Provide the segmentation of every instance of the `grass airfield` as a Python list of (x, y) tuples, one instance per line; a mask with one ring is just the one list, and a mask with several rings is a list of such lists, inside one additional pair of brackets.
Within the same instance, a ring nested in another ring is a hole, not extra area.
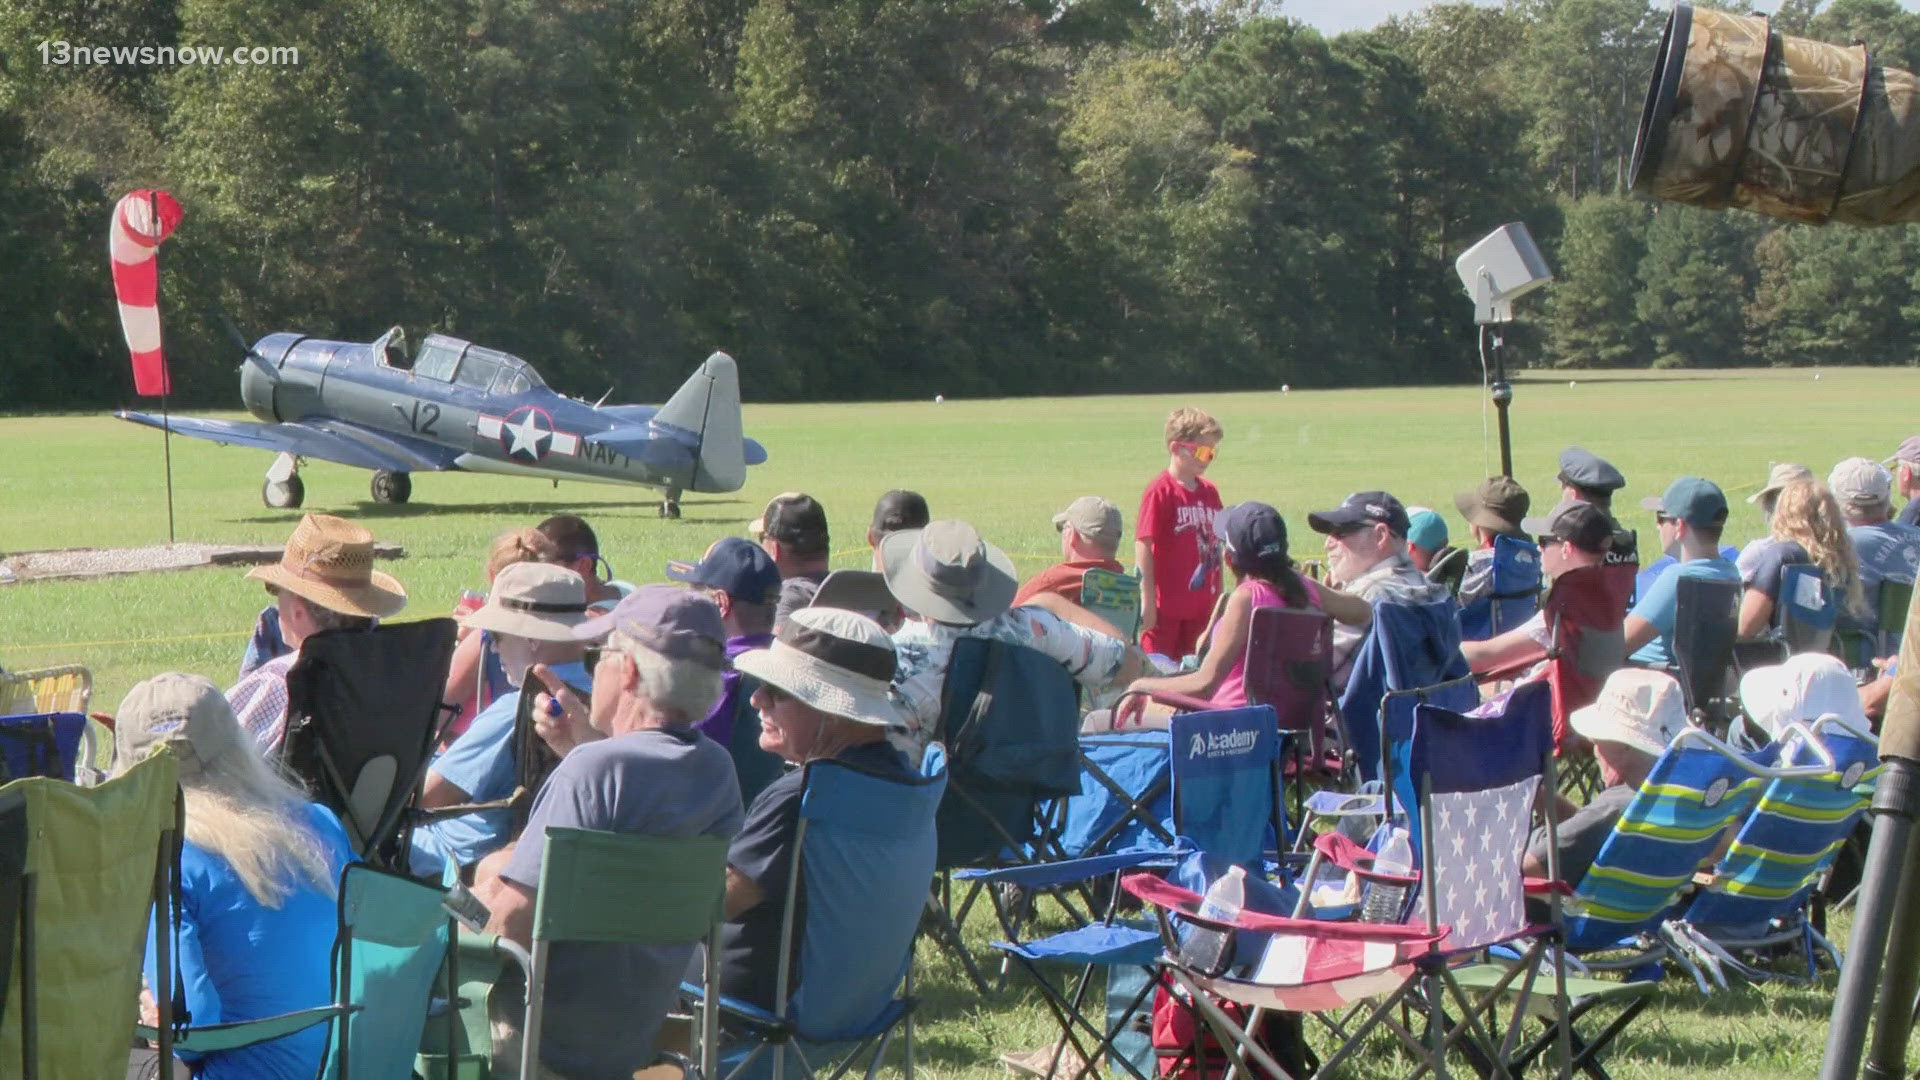
[[(1451, 498), (1499, 467), (1494, 415), (1478, 386), (936, 402), (925, 402), (746, 406), (746, 428), (770, 453), (738, 493), (685, 496), (681, 520), (660, 520), (653, 490), (457, 473), (416, 475), (409, 505), (373, 504), (365, 471), (318, 462), (303, 469), (307, 504), (299, 511), (269, 510), (258, 497), (269, 454), (182, 438), (172, 440), (176, 534), (181, 541), (280, 543), (305, 510), (352, 516), (408, 553), (386, 567), (411, 595), (405, 619), (449, 612), (464, 588), (483, 588), (482, 558), (492, 536), (559, 512), (578, 512), (593, 524), (618, 577), (657, 582), (666, 559), (696, 557), (718, 536), (742, 533), (772, 494), (804, 489), (826, 504), (833, 527), (836, 567), (866, 566), (865, 527), (875, 497), (893, 486), (921, 490), (937, 516), (969, 519), (1028, 575), (1057, 558), (1050, 516), (1079, 494), (1101, 493), (1121, 505), (1130, 527), (1141, 488), (1165, 462), (1160, 430), (1169, 407), (1196, 404), (1219, 417), (1227, 434), (1209, 474), (1228, 503), (1254, 498), (1276, 504), (1290, 527), (1296, 559), (1318, 555), (1320, 538), (1306, 529), (1305, 515), (1362, 488), (1385, 488), (1407, 502), (1441, 509), (1459, 542), (1466, 531)], [(1515, 471), (1541, 513), (1554, 502), (1557, 452), (1576, 443), (1611, 459), (1630, 480), (1615, 510), (1648, 541), (1653, 517), (1636, 504), (1685, 472), (1719, 481), (1734, 504), (1727, 539), (1738, 544), (1764, 530), (1757, 510), (1744, 503), (1775, 461), (1803, 461), (1822, 477), (1843, 456), (1884, 457), (1919, 428), (1920, 372), (1910, 368), (1534, 374), (1516, 384), (1512, 418)], [(201, 570), (0, 586), (0, 667), (24, 669), (78, 661), (94, 669), (96, 709), (112, 710), (132, 683), (161, 670), (185, 670), (228, 684), (265, 593), (236, 569)], [(0, 418), (0, 551), (164, 544), (168, 526), (159, 433), (101, 415)], [(1818, 1067), (1832, 992), (1832, 976), (1811, 987), (1741, 988), (1707, 998), (1670, 976), (1656, 1002), (1616, 1044), (1607, 1066), (1615, 1077), (1770, 1077), (1812, 1074)], [(983, 1001), (966, 986), (948, 957), (924, 943), (915, 987), (925, 1003), (916, 1034), (918, 1067), (936, 1076), (1003, 1076), (997, 1054), (1040, 1045), (1052, 1029), (1038, 994), (1019, 985)], [(1399, 1063), (1383, 1047), (1352, 1075), (1399, 1075)], [(983, 943), (994, 931), (978, 917), (968, 931)]]

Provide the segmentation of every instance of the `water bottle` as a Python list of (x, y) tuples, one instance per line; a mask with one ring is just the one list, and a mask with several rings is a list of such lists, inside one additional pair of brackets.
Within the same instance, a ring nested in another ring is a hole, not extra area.
[[(1185, 966), (1209, 976), (1218, 975), (1226, 969), (1232, 958), (1233, 931), (1192, 923), (1178, 955)], [(1243, 909), (1245, 896), (1244, 869), (1236, 864), (1210, 885), (1199, 910), (1200, 916), (1225, 922), (1236, 920)]]
[[(1377, 881), (1368, 881), (1361, 917), (1364, 922), (1391, 923), (1400, 921), (1408, 890), (1406, 885)], [(1386, 843), (1374, 861), (1374, 870), (1380, 873), (1404, 876), (1412, 872), (1412, 856), (1408, 832), (1404, 828), (1394, 827)]]

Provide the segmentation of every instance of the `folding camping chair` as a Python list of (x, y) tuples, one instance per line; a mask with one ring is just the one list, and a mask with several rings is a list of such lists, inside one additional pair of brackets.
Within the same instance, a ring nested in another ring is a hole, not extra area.
[[(333, 1002), (277, 1016), (184, 1029), (175, 1044), (178, 1049), (208, 1053), (241, 1048), (289, 1035), (321, 1023), (331, 1025), (319, 1080), (345, 1080), (356, 1073), (377, 1078), (410, 1075), (427, 1021), (435, 979), (447, 957), (450, 932), (444, 889), (362, 863), (351, 863), (343, 869), (339, 884), (339, 930), (333, 949)], [(151, 1039), (156, 1030), (138, 1026), (135, 1031)]]
[(1542, 581), (1542, 572), (1539, 549), (1532, 541), (1502, 534), (1495, 537), (1489, 592), (1460, 607), (1459, 616), (1462, 640), (1485, 640), (1523, 625), (1537, 611)]
[(63, 665), (47, 668), (14, 672), (0, 672), (0, 715), (13, 715), (64, 712), (87, 714), (92, 686), (90, 669), (83, 665)]
[[(1713, 852), (1728, 827), (1751, 811), (1766, 781), (1780, 778), (1816, 777), (1830, 770), (1830, 764), (1776, 767), (1766, 764), (1768, 753), (1744, 754), (1702, 730), (1690, 727), (1676, 736), (1632, 798), (1582, 879), (1575, 883), (1567, 908), (1567, 949), (1592, 970), (1624, 970), (1672, 955), (1706, 992), (1705, 980), (1684, 955), (1674, 953), (1656, 934), (1703, 861)], [(1806, 734), (1805, 726), (1795, 724), (1782, 733)], [(1814, 753), (1826, 754), (1823, 744), (1815, 744)]]
[(1671, 639), (1673, 661), (1690, 717), (1712, 730), (1724, 733), (1736, 707), (1731, 689), (1738, 610), (1742, 591), (1739, 582), (1683, 577), (1677, 581), (1675, 621)]
[[(1608, 676), (1626, 663), (1623, 631), (1624, 607), (1618, 590), (1619, 578), (1604, 567), (1581, 567), (1563, 573), (1554, 580), (1542, 606), (1550, 642), (1545, 657), (1547, 683), (1551, 687), (1554, 741), (1559, 763), (1556, 773), (1561, 789), (1590, 794), (1599, 779), (1597, 767), (1571, 728), (1569, 719), (1573, 711), (1593, 703)], [(1530, 661), (1520, 667), (1481, 673), (1482, 683), (1516, 677), (1534, 663)]]
[[(1320, 837), (1307, 880), (1329, 859), (1385, 886), (1418, 886), (1418, 914), (1409, 924), (1345, 923), (1244, 914), (1231, 924), (1197, 917), (1200, 895), (1140, 875), (1126, 878), (1125, 887), (1158, 907), (1167, 949), (1161, 963), (1188, 995), (1223, 1045), (1233, 1045), (1241, 1069), (1253, 1062), (1274, 1076), (1292, 1076), (1252, 1035), (1271, 1011), (1307, 1012), (1326, 1018), (1342, 1041), (1312, 1075), (1334, 1076), (1374, 1030), (1385, 1027), (1427, 1068), (1440, 1072), (1455, 1044), (1499, 1074), (1517, 1039), (1515, 1023), (1501, 1042), (1480, 1019), (1491, 1000), (1513, 989), (1525, 1010), (1550, 938), (1527, 926), (1520, 873), (1534, 793), (1550, 771), (1551, 739), (1545, 687), (1535, 687), (1519, 697), (1526, 705), (1500, 715), (1472, 718), (1426, 705), (1394, 715), (1389, 763), (1395, 789), (1414, 791), (1418, 802), (1409, 808), (1422, 867), (1419, 878), (1378, 875), (1365, 865), (1371, 858), (1337, 832)], [(1269, 935), (1257, 956), (1235, 952), (1226, 972), (1200, 971), (1180, 960), (1171, 914), (1196, 924)], [(1450, 962), (1481, 948), (1523, 936), (1534, 938), (1523, 964), (1489, 970), (1475, 999)], [(1379, 998), (1351, 1030), (1328, 1015)], [(1430, 1019), (1423, 1035), (1393, 1016), (1401, 1005), (1422, 1012)], [(1217, 1004), (1221, 999), (1251, 1010), (1238, 1020)]]
[(1913, 590), (1913, 583), (1894, 579), (1882, 579), (1870, 592), (1870, 598), (1876, 617), (1870, 626), (1843, 617), (1836, 623), (1835, 636), (1839, 644), (1839, 654), (1849, 666), (1857, 671), (1871, 671), (1871, 660), (1896, 655), (1899, 649)]
[[(979, 638), (964, 638), (954, 643), (943, 689), (943, 705), (936, 738), (946, 747), (948, 780), (938, 816), (938, 868), (945, 879), (929, 902), (940, 940), (954, 951), (983, 994), (989, 985), (958, 932), (981, 892), (978, 883), (970, 883), (958, 907), (953, 903), (951, 870), (1000, 866), (1064, 858), (1057, 827), (1059, 802), (1080, 792), (1079, 713), (1075, 684), (1062, 665), (1035, 649)], [(1015, 916), (996, 894), (989, 898), (1003, 927)], [(1056, 891), (1055, 898), (1078, 923), (1091, 919)]]
[(1828, 652), (1839, 610), (1838, 601), (1828, 584), (1824, 572), (1812, 565), (1800, 564), (1782, 567), (1774, 620), (1777, 631), (1789, 655), (1805, 652)]
[(1139, 576), (1096, 568), (1089, 569), (1083, 574), (1079, 605), (1114, 626), (1128, 643), (1137, 640), (1140, 620), (1141, 586)]
[[(162, 750), (99, 787), (82, 788), (54, 779), (29, 777), (0, 787), (0, 1072), (24, 1079), (121, 1076), (127, 1061), (130, 1010), (140, 988), (141, 949), (154, 901), (168, 894), (180, 838), (180, 806), (175, 760)], [(175, 1000), (157, 992), (164, 1029), (156, 1033), (163, 1059), (171, 1057)], [(164, 940), (156, 966), (165, 971), (173, 966)]]
[[(725, 886), (726, 839), (706, 836), (670, 838), (555, 827), (547, 830), (532, 928), (531, 951), (494, 934), (461, 934), (463, 966), (491, 972), (502, 959), (518, 967), (524, 976), (524, 1009), (518, 1059), (518, 1076), (536, 1077), (544, 1024), (547, 969), (553, 944), (567, 942), (651, 946), (704, 945), (707, 985), (716, 981)], [(493, 987), (482, 982), (459, 988), (459, 996), (481, 1006), (479, 1021), (464, 1024), (466, 1045), (486, 1047), (481, 1056), (491, 1058), (492, 1047), (483, 1013)], [(701, 1056), (704, 1076), (714, 1076), (718, 1027), (711, 1021), (720, 1001), (716, 996), (705, 1006)], [(646, 918), (634, 918), (634, 897), (646, 896)]]
[(382, 867), (403, 867), (408, 855), (413, 803), (449, 710), (440, 702), (457, 626), (445, 618), (381, 626), (362, 632), (322, 632), (306, 640), (288, 674), (287, 734), (282, 753), (285, 765), (311, 787), (317, 800), (337, 812), (359, 857)]
[(88, 718), (78, 713), (63, 712), (47, 714), (19, 715), (0, 715), (0, 783), (20, 778), (35, 776), (71, 781), (75, 778), (80, 748), (89, 724)]
[(1356, 651), (1346, 687), (1338, 699), (1343, 736), (1361, 780), (1372, 781), (1381, 778), (1383, 718), (1389, 707), (1409, 709), (1417, 702), (1429, 702), (1459, 711), (1471, 710), (1478, 701), (1472, 673), (1460, 651), (1456, 603), (1449, 598), (1424, 604), (1375, 603), (1372, 627)]
[[(1828, 717), (1810, 724), (1810, 738), (1824, 745), (1826, 753), (1817, 756), (1804, 738), (1787, 737), (1775, 744), (1778, 766), (1822, 764), (1827, 769), (1819, 775), (1783, 777), (1770, 781), (1713, 871), (1709, 885), (1696, 894), (1679, 918), (1664, 925), (1663, 935), (1671, 946), (1686, 953), (1724, 989), (1726, 967), (1753, 981), (1782, 977), (1805, 983), (1817, 977), (1817, 952), (1825, 952), (1838, 968), (1839, 954), (1813, 926), (1808, 911), (1811, 894), (1866, 808), (1870, 789), (1880, 770), (1876, 741)], [(1796, 945), (1805, 963), (1805, 975), (1797, 977), (1737, 958), (1749, 950), (1765, 951), (1780, 945)]]
[[(1284, 803), (1280, 796), (1281, 737), (1271, 705), (1177, 714), (1166, 732), (1135, 733), (1135, 737), (1157, 736), (1168, 749), (1172, 821), (1178, 845), (1169, 849), (1145, 848), (1053, 863), (962, 874), (990, 883), (1045, 888), (1152, 865), (1169, 866), (1189, 852), (1204, 851), (1220, 864), (1239, 864), (1257, 879), (1265, 875), (1265, 853), (1283, 846), (1286, 838)], [(1139, 1080), (1146, 1078), (1126, 1056), (1111, 1051), (1155, 986), (1151, 969), (1158, 939), (1153, 930), (1116, 921), (1113, 905), (1101, 921), (1025, 943), (1009, 928), (1009, 939), (992, 943), (1026, 971), (1042, 993), (1061, 1030), (1060, 1054), (1070, 1043), (1090, 1068), (1105, 1054)], [(1107, 1023), (1098, 1026), (1082, 1012), (1088, 990), (1099, 973), (1108, 974)], [(1055, 986), (1040, 968), (1049, 963), (1079, 965), (1079, 974)], [(1126, 1006), (1115, 1009), (1115, 999), (1127, 1000)]]
[[(910, 996), (913, 944), (937, 863), (936, 818), (948, 785), (948, 771), (936, 747), (923, 765), (930, 774), (910, 783), (870, 775), (829, 759), (808, 763), (795, 846), (799, 865), (787, 879), (775, 1000), (771, 1009), (686, 986), (682, 991), (704, 1008), (718, 996), (718, 1008), (745, 1032), (738, 1042), (722, 1048), (715, 1068), (702, 1074), (720, 1080), (814, 1075), (813, 1060), (852, 1046), (832, 1076), (839, 1077), (859, 1057), (868, 1056), (868, 1077), (875, 1073), (895, 1027), (905, 1024), (906, 1073), (912, 1075), (912, 997), (898, 996), (904, 979)], [(807, 889), (804, 906), (795, 901), (801, 880)], [(715, 1031), (710, 1016), (703, 1033)]]

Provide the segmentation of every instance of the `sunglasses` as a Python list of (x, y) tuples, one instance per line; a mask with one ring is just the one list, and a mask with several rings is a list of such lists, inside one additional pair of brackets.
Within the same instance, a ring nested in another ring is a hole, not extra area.
[(1543, 551), (1550, 547), (1564, 542), (1563, 538), (1557, 536), (1547, 535), (1541, 535), (1536, 537), (1537, 546)]
[(1676, 517), (1657, 512), (1655, 516), (1657, 525), (1664, 525), (1678, 522), (1680, 519)]
[(1176, 442), (1175, 445), (1186, 449), (1199, 464), (1209, 464), (1217, 455), (1217, 447), (1211, 445), (1187, 442)]

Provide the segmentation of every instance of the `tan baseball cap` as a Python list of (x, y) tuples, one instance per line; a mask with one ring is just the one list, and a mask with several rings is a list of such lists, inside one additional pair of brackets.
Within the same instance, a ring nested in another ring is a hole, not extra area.
[(1891, 502), (1892, 478), (1888, 470), (1878, 463), (1863, 457), (1852, 457), (1839, 462), (1828, 476), (1828, 485), (1838, 501), (1858, 507), (1885, 504)]
[(217, 686), (203, 676), (181, 673), (163, 673), (137, 684), (124, 698), (115, 715), (115, 774), (124, 772), (163, 746), (174, 752), (181, 780), (190, 782), (230, 754), (253, 752), (252, 741), (241, 729), (229, 703)]
[(1115, 504), (1100, 496), (1088, 495), (1076, 499), (1063, 511), (1053, 516), (1052, 521), (1057, 531), (1070, 527), (1081, 536), (1096, 542), (1117, 547), (1123, 536), (1122, 514)]

